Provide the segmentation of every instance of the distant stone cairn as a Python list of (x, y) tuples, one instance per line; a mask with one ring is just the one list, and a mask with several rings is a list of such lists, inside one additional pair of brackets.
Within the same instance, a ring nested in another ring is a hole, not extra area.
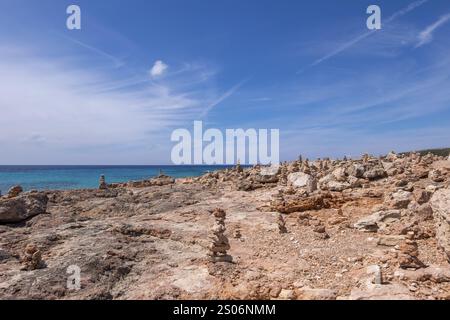
[(100, 190), (104, 190), (108, 189), (108, 184), (107, 186), (106, 180), (104, 175), (101, 175), (99, 181), (99, 188)]

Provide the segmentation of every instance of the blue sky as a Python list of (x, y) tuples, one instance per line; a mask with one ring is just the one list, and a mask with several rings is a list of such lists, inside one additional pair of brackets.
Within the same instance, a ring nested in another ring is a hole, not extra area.
[[(281, 160), (295, 159), (300, 153), (310, 158), (356, 156), (366, 152), (377, 154), (388, 152), (450, 146), (450, 4), (448, 0), (344, 1), (325, 0), (305, 1), (232, 0), (222, 1), (131, 0), (126, 2), (118, 0), (43, 0), (39, 1), (1, 0), (0, 6), (0, 164), (170, 164), (171, 132), (177, 128), (192, 128), (193, 120), (203, 120), (207, 128), (280, 128)], [(382, 30), (370, 32), (366, 26), (366, 8), (372, 4), (380, 5), (382, 14)], [(66, 29), (66, 7), (71, 4), (80, 5), (82, 12), (82, 30)]]

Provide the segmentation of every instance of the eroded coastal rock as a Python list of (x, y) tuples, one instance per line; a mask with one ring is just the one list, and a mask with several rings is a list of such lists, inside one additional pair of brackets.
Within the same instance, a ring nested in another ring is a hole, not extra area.
[[(450, 299), (449, 254), (449, 206), (450, 160), (431, 154), (392, 154), (376, 157), (365, 155), (358, 159), (319, 159), (311, 161), (302, 157), (295, 161), (282, 164), (275, 170), (261, 166), (234, 168), (208, 173), (200, 177), (176, 179), (163, 175), (146, 180), (115, 184), (104, 182), (107, 187), (93, 190), (79, 190), (15, 193), (13, 197), (0, 197), (0, 299), (311, 299), (315, 300), (378, 299)], [(76, 290), (67, 286), (69, 271), (79, 269), (81, 277), (80, 288)]]
[(0, 198), (0, 223), (15, 223), (20, 222), (37, 215), (46, 213), (48, 198), (45, 193), (26, 193), (21, 195), (20, 194), (14, 197), (7, 196), (6, 198)]

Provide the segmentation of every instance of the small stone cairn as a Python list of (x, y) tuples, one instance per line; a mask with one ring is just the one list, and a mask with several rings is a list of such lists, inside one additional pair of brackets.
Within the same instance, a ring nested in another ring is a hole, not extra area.
[(280, 234), (284, 234), (287, 233), (287, 230), (285, 221), (281, 213), (279, 215), (278, 213), (277, 221), (278, 227)]
[(43, 261), (42, 260), (42, 254), (40, 250), (38, 249), (36, 245), (32, 244), (28, 244), (25, 248), (23, 257), (21, 259), (23, 266), (21, 269), (25, 271), (30, 271), (43, 268), (45, 265)]

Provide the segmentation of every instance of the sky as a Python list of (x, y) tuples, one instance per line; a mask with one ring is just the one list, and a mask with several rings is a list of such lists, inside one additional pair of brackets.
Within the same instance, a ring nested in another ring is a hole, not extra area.
[[(202, 120), (205, 128), (232, 129), (280, 129), (280, 160), (295, 160), (301, 154), (308, 158), (355, 156), (365, 153), (378, 154), (450, 146), (450, 2), (446, 0), (344, 0), (285, 1), (263, 0), (231, 0), (217, 1), (195, 0), (39, 0), (0, 0), (0, 165), (39, 164), (96, 164), (103, 165), (126, 164), (171, 164), (171, 134), (177, 127), (192, 130), (194, 121)], [(368, 30), (366, 23), (368, 6), (374, 4), (381, 8), (382, 30)], [(81, 30), (68, 30), (66, 8), (72, 4), (81, 7)]]

